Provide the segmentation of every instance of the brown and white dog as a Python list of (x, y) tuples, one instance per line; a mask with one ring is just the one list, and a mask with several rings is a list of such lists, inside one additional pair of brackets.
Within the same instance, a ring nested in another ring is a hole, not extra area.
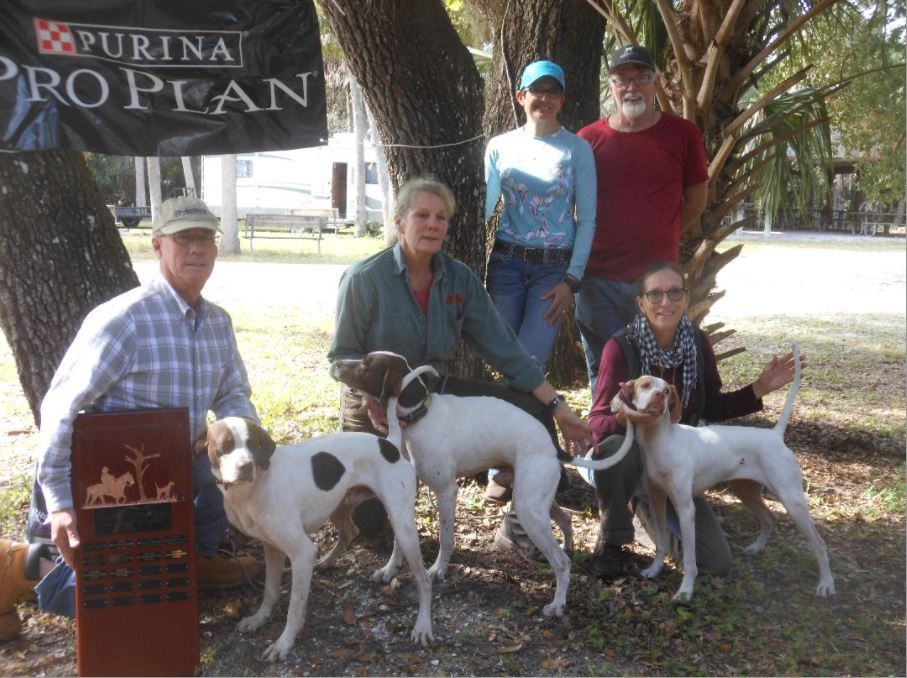
[[(214, 473), (224, 494), (224, 507), (229, 521), (242, 532), (263, 542), (266, 564), (264, 598), (256, 613), (239, 621), (240, 632), (256, 631), (268, 620), (277, 599), (286, 555), (291, 559), (292, 585), (286, 625), (280, 637), (264, 651), (263, 659), (271, 661), (285, 659), (303, 625), (313, 567), (328, 567), (357, 534), (345, 496), (357, 488), (368, 488), (383, 502), (396, 537), (415, 580), (419, 597), (419, 613), (411, 635), (414, 642), (425, 645), (433, 638), (430, 608), (432, 587), (422, 560), (414, 514), (417, 485), (414, 470), (391, 442), (366, 433), (340, 433), (313, 438), (301, 443), (277, 447), (266, 432), (251, 420), (228, 416), (209, 425), (206, 440), (199, 441), (200, 452), (206, 450)], [(308, 535), (330, 518), (339, 532), (338, 544), (316, 564), (317, 549)], [(391, 581), (384, 567), (372, 575), (374, 581)]]
[[(656, 577), (663, 567), (668, 541), (665, 498), (670, 499), (679, 519), (683, 549), (683, 579), (674, 599), (692, 597), (697, 572), (695, 549), (695, 513), (693, 498), (718, 483), (727, 482), (730, 489), (759, 520), (761, 528), (759, 537), (744, 550), (750, 555), (758, 553), (765, 547), (775, 519), (760, 495), (763, 485), (778, 497), (815, 552), (820, 572), (816, 595), (824, 598), (836, 593), (826, 547), (812, 520), (803, 488), (800, 468), (794, 453), (784, 444), (783, 435), (789, 421), (800, 382), (799, 350), (795, 345), (795, 377), (779, 420), (773, 429), (720, 426), (693, 427), (672, 422), (672, 411), (679, 415), (680, 409), (676, 388), (659, 378), (646, 375), (625, 383), (611, 403), (612, 411), (619, 411), (622, 400), (630, 411), (624, 410), (629, 422), (634, 422), (633, 411), (660, 412), (661, 416), (645, 423), (636, 420), (635, 437), (645, 458), (644, 484), (651, 503), (656, 530), (656, 553), (652, 564), (641, 572), (646, 577)], [(609, 458), (622, 458), (624, 454), (618, 453)]]
[[(390, 439), (399, 439), (398, 415), (409, 419), (405, 431), (406, 448), (415, 465), (418, 477), (430, 487), (437, 497), (440, 522), (440, 552), (428, 573), (434, 579), (443, 580), (453, 549), (454, 521), (458, 478), (474, 475), (493, 466), (509, 466), (514, 469), (513, 506), (526, 533), (545, 556), (555, 573), (557, 582), (554, 600), (542, 609), (545, 616), (562, 616), (566, 602), (571, 562), (565, 551), (572, 551), (572, 528), (569, 517), (553, 501), (561, 471), (557, 450), (546, 428), (535, 418), (515, 405), (494, 397), (468, 397), (431, 393), (422, 376), (438, 374), (430, 365), (412, 369), (401, 355), (383, 351), (368, 353), (362, 360), (337, 360), (331, 369), (336, 379), (386, 402)], [(595, 461), (576, 458), (569, 462), (598, 470), (605, 469), (619, 462), (610, 458)], [(564, 551), (560, 548), (552, 531), (550, 518), (556, 522), (564, 534)], [(396, 547), (387, 568), (398, 567), (401, 559)], [(633, 440), (629, 435), (623, 446), (628, 449)]]

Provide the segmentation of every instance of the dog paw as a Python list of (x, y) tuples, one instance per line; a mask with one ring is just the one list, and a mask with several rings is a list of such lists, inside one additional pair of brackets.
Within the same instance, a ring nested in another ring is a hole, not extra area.
[(413, 642), (426, 648), (434, 639), (430, 621), (426, 623), (417, 622), (411, 634), (411, 638)]
[(428, 571), (428, 576), (431, 581), (440, 583), (444, 581), (446, 574), (446, 567), (444, 568), (439, 567), (438, 563), (436, 563), (430, 567)]
[(256, 631), (262, 627), (267, 619), (268, 616), (256, 614), (244, 618), (238, 623), (237, 628), (239, 632), (246, 633)]
[(672, 598), (674, 601), (681, 602), (688, 602), (692, 599), (693, 593), (692, 589), (686, 589), (682, 586), (674, 595)]
[(817, 597), (827, 598), (832, 596), (836, 594), (835, 586), (833, 582), (820, 582), (816, 589), (815, 593)]
[(564, 611), (565, 605), (561, 603), (552, 602), (547, 605), (543, 608), (543, 616), (548, 617), (554, 617), (552, 616), (561, 617)]
[(267, 647), (267, 648), (262, 655), (261, 660), (271, 662), (285, 660), (293, 644), (292, 640), (286, 641), (282, 636), (276, 641)]
[(745, 554), (752, 556), (756, 555), (760, 553), (764, 550), (765, 543), (757, 540), (748, 545), (743, 549)]
[(392, 581), (396, 573), (396, 568), (391, 568), (386, 566), (376, 570), (371, 576), (371, 581), (375, 583), (382, 583), (386, 584)]
[(661, 565), (653, 564), (641, 570), (640, 574), (645, 578), (651, 579), (656, 577), (660, 574), (662, 567)]

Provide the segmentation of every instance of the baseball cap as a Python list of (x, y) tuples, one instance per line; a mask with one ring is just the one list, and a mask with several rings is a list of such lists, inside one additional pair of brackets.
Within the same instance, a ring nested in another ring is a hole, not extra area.
[(645, 67), (653, 71), (657, 70), (650, 52), (645, 47), (638, 45), (627, 45), (613, 54), (610, 64), (609, 72), (613, 72), (618, 67), (625, 64), (633, 64)]
[(201, 199), (187, 196), (180, 196), (166, 200), (162, 203), (158, 217), (153, 227), (152, 235), (170, 235), (187, 229), (200, 228), (216, 231), (220, 231), (218, 220), (210, 211)]
[(522, 90), (530, 86), (538, 80), (544, 77), (551, 77), (559, 83), (562, 89), (565, 89), (565, 77), (562, 68), (554, 62), (545, 60), (540, 60), (528, 64), (524, 70), (519, 85), (519, 89)]

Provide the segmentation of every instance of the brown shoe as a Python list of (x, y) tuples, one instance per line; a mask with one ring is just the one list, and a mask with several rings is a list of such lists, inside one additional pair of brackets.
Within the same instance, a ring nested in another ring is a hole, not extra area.
[(14, 611), (17, 603), (26, 599), (35, 599), (34, 588), (36, 582), (28, 580), (25, 575), (25, 566), (28, 543), (17, 543), (10, 540), (0, 539), (0, 615), (5, 615)]
[(488, 500), (497, 504), (503, 505), (512, 500), (512, 487), (514, 474), (511, 468), (505, 467), (489, 478), (484, 496)]
[(213, 556), (196, 555), (197, 573), (197, 585), (199, 589), (225, 589), (240, 586), (255, 577), (261, 568), (261, 564), (255, 557), (246, 555), (242, 556), (219, 553)]

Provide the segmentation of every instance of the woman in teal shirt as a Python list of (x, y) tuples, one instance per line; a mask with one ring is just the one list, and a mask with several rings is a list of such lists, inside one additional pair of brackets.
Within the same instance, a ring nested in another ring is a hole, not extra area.
[(563, 70), (552, 61), (535, 61), (525, 68), (515, 98), (526, 114), (525, 126), (490, 139), (485, 156), (486, 194), (485, 219), (491, 218), (499, 199), (503, 197), (503, 206), (488, 269), (488, 291), (500, 313), (510, 325), (527, 351), (544, 371), (563, 318), (572, 306), (574, 293), (582, 280), (594, 233), (596, 202), (596, 178), (593, 154), (588, 142), (563, 128), (557, 119), (564, 102), (565, 80)]

